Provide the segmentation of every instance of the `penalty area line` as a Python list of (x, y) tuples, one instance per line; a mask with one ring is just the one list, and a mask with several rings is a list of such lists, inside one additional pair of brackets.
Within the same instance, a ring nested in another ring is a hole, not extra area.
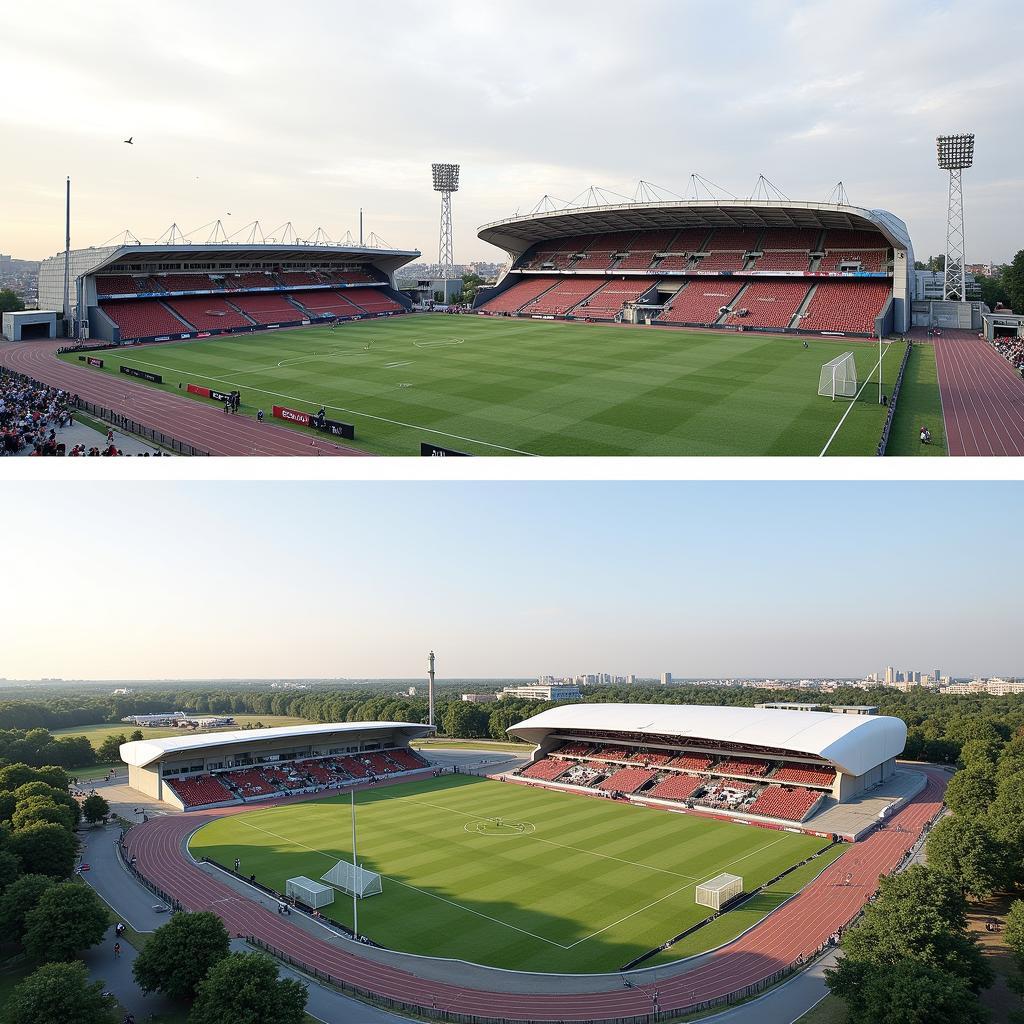
[(833, 440), (834, 440), (850, 412), (871, 380), (872, 375), (880, 369), (882, 362), (887, 354), (892, 343), (887, 343), (886, 347), (876, 364), (875, 368), (871, 371), (854, 398), (849, 404), (846, 410), (822, 450), (819, 454), (819, 458), (825, 456)]
[[(572, 948), (465, 906), (439, 895), (386, 874), (380, 873), (381, 877), (402, 886), (449, 905), (457, 909), (490, 921), (500, 926), (511, 929), (538, 940), (563, 949)], [(330, 854), (244, 820), (244, 816), (239, 816), (236, 822), (258, 831), (336, 862), (342, 858)]]

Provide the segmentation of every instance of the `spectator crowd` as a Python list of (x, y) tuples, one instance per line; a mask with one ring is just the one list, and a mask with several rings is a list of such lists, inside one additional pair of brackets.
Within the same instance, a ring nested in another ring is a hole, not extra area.
[(1014, 336), (996, 337), (992, 343), (997, 352), (1003, 356), (1014, 368), (1019, 375), (1024, 379), (1024, 339)]
[(2, 450), (4, 455), (14, 455), (31, 446), (34, 455), (58, 455), (60, 447), (55, 432), (72, 424), (75, 397), (66, 392), (16, 375), (0, 373), (0, 429), (3, 441)]

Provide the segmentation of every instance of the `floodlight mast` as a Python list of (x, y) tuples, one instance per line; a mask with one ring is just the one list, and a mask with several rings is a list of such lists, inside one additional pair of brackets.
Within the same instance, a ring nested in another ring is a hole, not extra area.
[(451, 195), (459, 189), (459, 178), (460, 164), (433, 163), (432, 167), (433, 189), (441, 194), (441, 214), (439, 248), (439, 274), (444, 281), (454, 279), (453, 233), (451, 210)]
[(973, 166), (974, 134), (939, 135), (936, 140), (937, 160), (939, 168), (950, 172), (949, 186), (943, 299), (949, 301), (966, 301), (965, 234), (961, 175), (963, 170)]

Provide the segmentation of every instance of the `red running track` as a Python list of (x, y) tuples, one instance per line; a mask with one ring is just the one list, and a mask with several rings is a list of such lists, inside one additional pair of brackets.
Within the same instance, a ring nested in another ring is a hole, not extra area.
[(56, 357), (56, 350), (67, 342), (58, 340), (45, 342), (0, 343), (0, 365), (50, 385), (63, 389), (213, 455), (232, 456), (359, 456), (365, 453), (267, 422), (261, 424), (246, 416), (224, 414), (221, 404), (207, 406), (193, 400), (135, 383), (128, 377), (119, 378), (64, 362)]
[(1024, 456), (1024, 381), (988, 343), (969, 332), (949, 331), (934, 339), (939, 385), (948, 450), (951, 456)]
[[(494, 992), (421, 979), (403, 970), (367, 960), (322, 941), (244, 897), (198, 867), (184, 849), (186, 837), (202, 824), (223, 816), (252, 810), (252, 805), (154, 818), (130, 830), (125, 843), (142, 874), (181, 902), (189, 910), (215, 910), (233, 934), (256, 936), (296, 961), (367, 990), (415, 1006), (491, 1018), (538, 1021), (597, 1021), (651, 1013), (654, 984), (601, 992), (572, 992), (572, 978), (567, 976), (565, 993)], [(706, 1001), (718, 999), (764, 981), (802, 957), (812, 956), (834, 932), (851, 920), (875, 890), (879, 877), (896, 868), (927, 825), (940, 811), (948, 774), (926, 767), (927, 786), (891, 818), (885, 828), (877, 830), (827, 869), (809, 886), (744, 935), (674, 977), (660, 977), (656, 987), (661, 1011), (682, 1011)]]

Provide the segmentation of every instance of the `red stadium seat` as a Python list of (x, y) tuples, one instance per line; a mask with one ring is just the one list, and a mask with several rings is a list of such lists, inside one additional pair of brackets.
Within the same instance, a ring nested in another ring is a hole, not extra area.
[(522, 768), (518, 774), (523, 777), (536, 779), (544, 781), (554, 781), (571, 766), (572, 762), (547, 757)]
[(252, 321), (241, 313), (225, 299), (212, 295), (206, 296), (176, 297), (166, 301), (169, 306), (199, 330), (226, 330), (252, 326)]
[(643, 795), (662, 799), (685, 800), (690, 798), (695, 791), (705, 784), (706, 780), (693, 776), (680, 774), (666, 777)]
[(181, 799), (183, 804), (187, 807), (198, 807), (232, 801), (236, 799), (233, 793), (216, 778), (208, 774), (188, 777), (178, 778), (168, 778), (164, 780)]
[(655, 777), (656, 773), (652, 770), (637, 768), (625, 768), (615, 772), (596, 786), (602, 790), (627, 794), (634, 793)]
[(260, 325), (283, 323), (294, 323), (303, 319), (303, 313), (283, 295), (278, 293), (232, 295), (231, 302)]
[(523, 307), (522, 312), (529, 315), (564, 315), (574, 306), (597, 290), (602, 282), (598, 279), (569, 277), (561, 280), (547, 291)]
[(496, 313), (515, 313), (528, 303), (539, 296), (554, 284), (557, 279), (552, 277), (529, 277), (520, 280), (492, 299), (484, 303), (481, 308), (487, 312)]
[(876, 318), (885, 306), (891, 294), (891, 283), (883, 280), (825, 280), (817, 285), (806, 311), (796, 325), (800, 329), (806, 331), (873, 333)]
[(825, 765), (795, 764), (785, 764), (772, 775), (772, 782), (786, 782), (830, 786), (834, 783), (836, 772), (833, 767)]
[(705, 771), (709, 769), (713, 761), (711, 756), (688, 753), (679, 755), (672, 758), (668, 763), (670, 767), (682, 769), (688, 771)]
[(316, 315), (356, 316), (363, 314), (363, 309), (349, 301), (345, 294), (331, 290), (301, 292), (296, 294), (288, 293), (288, 297)]
[(750, 758), (728, 758), (714, 765), (712, 770), (715, 775), (728, 776), (736, 775), (761, 777), (767, 775), (771, 767), (771, 763), (763, 760)]
[(754, 281), (733, 303), (734, 309), (724, 323), (755, 327), (786, 328), (807, 295), (810, 285), (806, 280), (772, 280)]
[(102, 303), (100, 307), (114, 322), (120, 328), (122, 340), (126, 340), (189, 333), (193, 330), (192, 326), (179, 318), (159, 300), (155, 299), (130, 300)]
[(637, 278), (621, 281), (612, 281), (600, 288), (572, 310), (573, 316), (607, 320), (611, 320), (619, 313), (627, 301), (635, 301), (655, 284), (655, 279)]
[(742, 286), (741, 282), (730, 280), (717, 281), (702, 279), (690, 280), (680, 291), (675, 294), (659, 316), (659, 320), (666, 323), (709, 325), (713, 324), (719, 319), (721, 307), (730, 305)]
[(743, 808), (748, 813), (798, 822), (803, 821), (811, 809), (823, 797), (820, 792), (803, 789), (791, 789), (774, 785), (770, 785), (760, 792), (753, 804)]
[(346, 289), (344, 298), (370, 313), (385, 312), (401, 312), (404, 307), (381, 291), (374, 288), (358, 288)]

